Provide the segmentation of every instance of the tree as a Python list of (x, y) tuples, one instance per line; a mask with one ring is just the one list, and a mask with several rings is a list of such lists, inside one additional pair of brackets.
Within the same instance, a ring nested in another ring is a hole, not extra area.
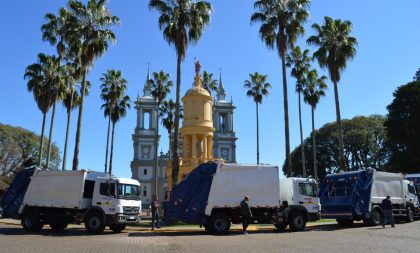
[(418, 82), (420, 81), (420, 67), (416, 72), (413, 78), (413, 81)]
[[(169, 159), (173, 158), (172, 157), (171, 146), (174, 127), (174, 119), (176, 110), (176, 106), (174, 101), (171, 99), (163, 101), (163, 102), (159, 109), (159, 114), (162, 119), (161, 121), (164, 127), (168, 132), (169, 140)], [(180, 110), (180, 118), (183, 118), (183, 108), (181, 105)]]
[(254, 3), (254, 7), (257, 11), (251, 16), (251, 23), (261, 22), (262, 23), (259, 30), (260, 37), (269, 49), (276, 49), (281, 59), (282, 63), (283, 88), (284, 108), (285, 138), (285, 144), (287, 165), (288, 171), (287, 176), (291, 176), (291, 162), (290, 151), (289, 128), (288, 101), (286, 71), (286, 59), (288, 48), (293, 48), (298, 37), (304, 34), (304, 24), (309, 16), (308, 9), (310, 4), (310, 0), (290, 0), (286, 1), (282, 0), (259, 0)]
[[(16, 127), (0, 123), (0, 177), (6, 177), (10, 174), (14, 174), (21, 168), (38, 164), (39, 148), (38, 139), (41, 137), (33, 132), (20, 127)], [(60, 163), (60, 155), (58, 147), (54, 144), (52, 144), (51, 153), (51, 164), (50, 168), (57, 169)], [(46, 155), (47, 150), (45, 148), (41, 151)]]
[[(161, 70), (160, 72), (153, 72), (153, 80), (150, 80), (152, 91), (152, 95), (157, 101), (158, 107), (159, 109), (162, 103), (170, 92), (171, 87), (173, 86), (173, 82), (169, 79), (170, 75), (166, 73)], [(154, 162), (155, 166), (153, 176), (154, 176), (153, 195), (157, 196), (158, 194), (157, 176), (158, 164), (158, 152), (159, 140), (158, 142), (159, 134), (159, 113), (157, 113), (156, 118), (156, 125), (155, 148), (154, 152), (155, 156), (155, 160)]]
[(392, 171), (406, 173), (418, 173), (420, 166), (420, 92), (420, 81), (412, 82), (397, 88), (393, 95), (394, 97), (392, 103), (387, 106), (388, 112), (388, 116), (385, 122), (385, 127), (387, 131), (388, 142), (387, 143), (391, 150), (390, 168)]
[(298, 94), (298, 99), (299, 121), (300, 135), (301, 145), (302, 163), (303, 173), (303, 177), (306, 177), (305, 157), (305, 153), (303, 147), (303, 131), (302, 127), (301, 106), (301, 95), (306, 85), (306, 81), (305, 76), (310, 68), (312, 59), (309, 56), (309, 51), (310, 50), (306, 49), (302, 52), (301, 48), (298, 46), (293, 48), (291, 52), (286, 59), (286, 66), (290, 68), (292, 66), (291, 75), (296, 78), (296, 87), (295, 89)]
[(339, 99), (338, 90), (338, 83), (341, 77), (340, 73), (347, 67), (347, 61), (354, 58), (356, 53), (357, 39), (351, 36), (352, 28), (352, 24), (349, 20), (344, 21), (337, 19), (334, 20), (329, 17), (325, 17), (325, 23), (321, 26), (315, 23), (312, 26), (315, 30), (317, 34), (308, 38), (307, 43), (318, 47), (318, 49), (312, 56), (317, 59), (321, 68), (327, 68), (330, 76), (330, 78), (334, 85), (334, 89), (336, 113), (337, 122), (340, 160), (340, 165), (343, 170), (346, 171), (346, 167), (344, 155), (343, 133), (341, 120)]
[[(37, 102), (39, 107), (43, 113), (43, 119), (41, 139), (40, 150), (42, 150), (43, 144), (43, 139), (45, 127), (45, 118), (49, 108), (52, 106), (53, 110), (51, 120), (49, 139), (46, 163), (48, 169), (51, 150), (53, 126), (55, 115), (56, 102), (62, 94), (65, 81), (64, 72), (64, 68), (60, 66), (59, 59), (54, 56), (48, 56), (42, 53), (38, 55), (38, 62), (28, 66), (25, 72), (24, 78), (28, 80), (27, 86), (28, 90), (34, 94), (34, 98)], [(39, 161), (39, 165), (41, 165), (41, 155), (40, 153)]]
[(64, 149), (63, 155), (63, 159), (62, 170), (66, 170), (67, 153), (68, 143), (68, 139), (70, 128), (71, 116), (71, 112), (79, 106), (80, 102), (80, 97), (76, 90), (72, 89), (74, 88), (67, 87), (67, 88), (62, 101), (64, 106), (66, 109), (67, 116), (66, 133)]
[[(344, 147), (345, 162), (349, 171), (351, 171), (368, 168), (384, 171), (388, 170), (390, 151), (386, 144), (386, 130), (384, 126), (385, 117), (378, 115), (373, 115), (368, 117), (362, 116), (358, 116), (348, 120), (343, 120), (342, 124), (343, 126)], [(339, 164), (339, 156), (337, 148), (338, 143), (337, 132), (337, 122), (332, 122), (324, 125), (316, 131), (316, 149), (318, 177), (322, 180), (328, 174), (340, 172), (342, 170)], [(309, 136), (304, 142), (306, 156), (310, 156), (314, 147), (310, 137)], [(302, 169), (300, 163), (295, 162), (293, 168), (293, 176), (299, 177), (302, 176)], [(300, 147), (296, 147), (292, 153), (292, 160), (297, 162), (300, 158)], [(313, 167), (313, 160), (308, 158), (306, 167)], [(282, 171), (286, 173), (285, 164)]]
[(244, 83), (244, 88), (248, 89), (246, 95), (253, 98), (254, 101), (256, 105), (256, 121), (257, 143), (257, 164), (259, 164), (259, 117), (258, 104), (262, 103), (263, 96), (267, 96), (269, 95), (269, 91), (268, 91), (271, 87), (271, 85), (267, 82), (268, 76), (266, 75), (262, 75), (257, 72), (253, 73), (255, 74), (249, 74), (250, 80), (245, 80)]
[(119, 22), (119, 18), (110, 14), (111, 13), (106, 7), (107, 0), (89, 0), (86, 5), (78, 1), (69, 1), (68, 6), (68, 29), (66, 29), (66, 36), (70, 42), (72, 48), (78, 58), (82, 75), (82, 79), (80, 91), (80, 102), (76, 133), (76, 137), (73, 161), (73, 170), (78, 170), (79, 158), (79, 151), (82, 122), (82, 117), (84, 106), (84, 100), (87, 80), (86, 78), (89, 68), (93, 65), (93, 61), (104, 54), (107, 50), (110, 42), (114, 43), (116, 39), (115, 35), (109, 28)]
[[(313, 69), (307, 73), (306, 81), (307, 85), (305, 87), (303, 91), (304, 97), (304, 101), (311, 106), (312, 124), (312, 134), (313, 166), (313, 172), (314, 178), (318, 179), (317, 170), (316, 146), (315, 128), (314, 121), (314, 112), (319, 101), (322, 96), (325, 96), (325, 91), (327, 88), (326, 80), (326, 76), (318, 77), (317, 69)], [(300, 150), (304, 150), (303, 146)], [(305, 175), (307, 173), (304, 173), (304, 177)]]
[[(101, 98), (104, 102), (101, 108), (104, 110), (104, 114), (105, 118), (108, 117), (108, 121), (107, 136), (106, 146), (105, 167), (104, 172), (107, 173), (108, 165), (108, 157), (109, 137), (113, 111), (120, 99), (124, 97), (124, 94), (127, 88), (127, 80), (123, 78), (122, 73), (123, 72), (112, 69), (104, 73), (100, 79), (101, 83)], [(110, 166), (110, 175), (111, 173), (111, 164)], [(116, 116), (119, 120), (118, 115)]]
[(206, 71), (205, 72), (204, 70), (203, 75), (202, 87), (207, 90), (210, 94), (211, 95), (213, 94), (211, 93), (217, 91), (218, 83), (219, 82), (215, 79), (213, 79), (213, 74)]
[(174, 45), (177, 56), (177, 69), (176, 92), (176, 110), (174, 122), (174, 130), (172, 176), (173, 185), (176, 185), (178, 181), (179, 167), (179, 157), (178, 153), (179, 133), (180, 109), (181, 68), (182, 61), (185, 60), (187, 50), (189, 43), (198, 43), (206, 26), (210, 23), (212, 8), (211, 4), (209, 2), (203, 1), (194, 2), (190, 0), (149, 0), (149, 9), (160, 11), (159, 24), (159, 29), (163, 31), (163, 37), (170, 45)]

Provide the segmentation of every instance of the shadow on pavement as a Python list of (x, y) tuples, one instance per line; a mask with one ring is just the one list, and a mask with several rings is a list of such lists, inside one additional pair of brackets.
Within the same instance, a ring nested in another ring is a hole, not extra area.
[(79, 236), (94, 236), (113, 235), (112, 231), (108, 230), (105, 230), (103, 234), (99, 235), (93, 235), (89, 234), (86, 230), (82, 229), (72, 228), (59, 232), (53, 231), (48, 227), (46, 226), (41, 231), (37, 232), (28, 232), (23, 229), (20, 227), (1, 227), (0, 230), (0, 235), (8, 236), (17, 235), (38, 235), (43, 236), (58, 237)]

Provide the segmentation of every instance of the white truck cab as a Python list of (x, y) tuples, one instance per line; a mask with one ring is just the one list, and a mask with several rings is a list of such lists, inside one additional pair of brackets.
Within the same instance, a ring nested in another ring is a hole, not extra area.
[(301, 178), (292, 177), (280, 179), (280, 197), (282, 204), (286, 201), (289, 206), (299, 206), (303, 207), (308, 217), (307, 221), (314, 221), (319, 220), (321, 207), (319, 198), (318, 197), (318, 185), (315, 179), (309, 178)]

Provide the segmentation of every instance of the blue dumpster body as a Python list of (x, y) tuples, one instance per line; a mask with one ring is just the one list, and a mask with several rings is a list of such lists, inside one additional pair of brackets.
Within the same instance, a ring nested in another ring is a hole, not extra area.
[(164, 203), (164, 214), (167, 221), (174, 219), (183, 222), (204, 225), (208, 222), (205, 213), (205, 209), (207, 205), (208, 198), (214, 175), (217, 169), (217, 163), (213, 162), (209, 162), (200, 165), (189, 173), (185, 179), (173, 188), (170, 199)]
[(371, 217), (369, 209), (370, 205), (371, 193), (373, 178), (373, 170), (365, 170), (363, 171), (359, 171), (349, 172), (327, 175), (320, 186), (319, 196), (321, 204), (321, 218), (344, 219), (353, 219), (358, 220)]
[(34, 173), (35, 168), (34, 167), (27, 169), (25, 169), (18, 173), (6, 192), (0, 202), (0, 206), (3, 210), (3, 218), (18, 218), (18, 212), (20, 207), (22, 203), (30, 182), (30, 178)]

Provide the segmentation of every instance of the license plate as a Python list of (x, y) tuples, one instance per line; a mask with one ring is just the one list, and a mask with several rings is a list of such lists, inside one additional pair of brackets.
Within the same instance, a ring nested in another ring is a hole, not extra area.
[(133, 216), (129, 217), (129, 220), (133, 220), (137, 219)]

